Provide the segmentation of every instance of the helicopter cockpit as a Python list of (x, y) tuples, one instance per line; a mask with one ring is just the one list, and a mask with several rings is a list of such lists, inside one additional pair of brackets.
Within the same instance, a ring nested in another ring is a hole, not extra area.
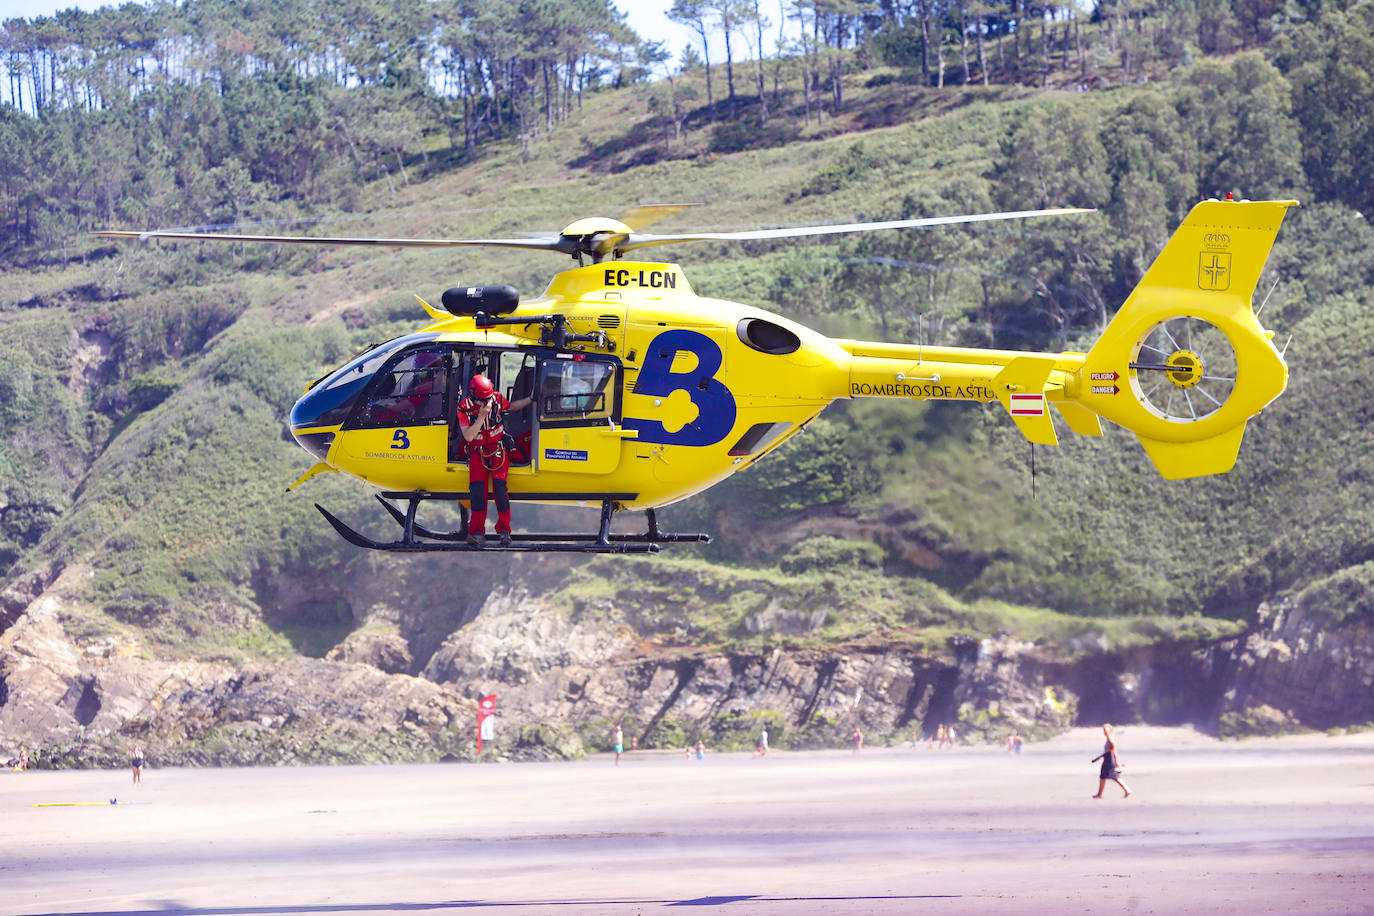
[(320, 460), (324, 460), (333, 442), (337, 428), (347, 420), (353, 412), (360, 395), (373, 380), (385, 361), (407, 345), (431, 341), (439, 336), (434, 334), (415, 334), (396, 338), (367, 350), (344, 365), (311, 384), (292, 408), (289, 421), (294, 436), (300, 445)]
[[(296, 440), (323, 461), (339, 432), (447, 426), (446, 454), (433, 456), (452, 465), (466, 462), (466, 444), (454, 419), (457, 406), (474, 374), (485, 374), (510, 402), (532, 397), (531, 406), (505, 414), (505, 429), (513, 439), (512, 466), (525, 467), (541, 463), (537, 448), (540, 430), (570, 432), (576, 428), (614, 425), (620, 419), (619, 360), (610, 356), (561, 351), (547, 347), (484, 346), (470, 343), (439, 341), (436, 334), (406, 335), (373, 348), (314, 384), (296, 403), (290, 418)], [(592, 471), (605, 463), (581, 452), (555, 448), (542, 458), (574, 464), (567, 469)], [(414, 435), (396, 433), (396, 440), (410, 444)]]

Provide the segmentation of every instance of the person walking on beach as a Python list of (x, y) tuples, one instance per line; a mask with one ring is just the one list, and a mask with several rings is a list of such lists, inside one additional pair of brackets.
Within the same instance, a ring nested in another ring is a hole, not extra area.
[(859, 726), (856, 725), (851, 736), (851, 740), (853, 744), (853, 750), (855, 754), (861, 753), (863, 741), (863, 735)]
[(756, 748), (754, 754), (756, 758), (761, 757), (766, 755), (768, 750), (768, 734), (766, 724), (762, 729), (756, 744)]
[(618, 723), (615, 728), (613, 738), (615, 757), (615, 765), (618, 767), (623, 750), (623, 733), (621, 725)]
[(132, 782), (136, 785), (141, 784), (141, 777), (144, 764), (144, 753), (141, 746), (136, 746), (131, 760), (132, 776)]
[(1099, 787), (1097, 792), (1092, 798), (1101, 799), (1103, 791), (1108, 780), (1115, 782), (1123, 791), (1123, 798), (1131, 796), (1131, 792), (1125, 783), (1120, 778), (1122, 767), (1120, 762), (1116, 744), (1113, 735), (1113, 726), (1105, 723), (1102, 727), (1105, 739), (1105, 744), (1103, 754), (1093, 758), (1092, 762), (1102, 761), (1099, 776)]

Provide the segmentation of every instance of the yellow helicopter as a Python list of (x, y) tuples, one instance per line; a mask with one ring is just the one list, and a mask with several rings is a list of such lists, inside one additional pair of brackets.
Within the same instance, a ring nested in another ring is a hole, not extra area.
[[(383, 489), (378, 498), (402, 529), (398, 541), (383, 543), (364, 536), (316, 505), (341, 536), (359, 547), (393, 551), (526, 550), (629, 553), (657, 552), (663, 543), (710, 540), (709, 535), (660, 532), (654, 510), (706, 489), (757, 461), (805, 427), (831, 402), (844, 398), (999, 402), (1031, 443), (1057, 444), (1052, 407), (1076, 435), (1101, 435), (1101, 417), (1134, 431), (1162, 476), (1169, 479), (1224, 473), (1234, 465), (1247, 421), (1286, 389), (1287, 365), (1251, 308), (1253, 291), (1291, 200), (1239, 202), (1228, 198), (1197, 203), (1089, 352), (1044, 353), (832, 339), (786, 318), (748, 305), (697, 296), (677, 264), (623, 260), (628, 252), (669, 243), (766, 239), (899, 229), (1092, 212), (1070, 208), (723, 233), (648, 234), (642, 227), (679, 207), (640, 207), (620, 219), (580, 218), (554, 237), (506, 239), (319, 238), (152, 231), (94, 233), (119, 238), (413, 246), (491, 246), (563, 252), (578, 264), (556, 275), (540, 297), (522, 300), (511, 286), (456, 287), (442, 294), (443, 311), (416, 297), (434, 321), (418, 330), (376, 346), (309, 386), (289, 415), (294, 438), (318, 460), (290, 489), (323, 472), (344, 472)], [(601, 507), (596, 533), (513, 533), (494, 548), (468, 538), (469, 503), (485, 503), (485, 486), (471, 487), (467, 440), (458, 411), (476, 376), (483, 376), (515, 408), (504, 413), (510, 500)], [(463, 521), (458, 531), (436, 531), (417, 522), (417, 510), (427, 499), (457, 502)], [(613, 512), (646, 509), (648, 530), (633, 535), (611, 532)]]

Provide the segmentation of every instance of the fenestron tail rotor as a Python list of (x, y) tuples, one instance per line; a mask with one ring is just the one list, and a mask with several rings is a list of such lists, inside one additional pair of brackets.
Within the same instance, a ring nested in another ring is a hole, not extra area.
[(1155, 325), (1141, 338), (1134, 357), (1128, 365), (1130, 384), (1141, 404), (1157, 416), (1175, 422), (1197, 422), (1211, 415), (1221, 408), (1234, 390), (1237, 380), (1237, 361), (1235, 351), (1225, 333), (1215, 325), (1201, 318), (1183, 315), (1168, 318)]
[(499, 247), (562, 252), (580, 261), (588, 257), (594, 264), (639, 248), (686, 242), (728, 242), (806, 237), (1020, 219), (1093, 212), (1083, 208), (1059, 208), (871, 222), (720, 232), (653, 234), (638, 231), (691, 204), (635, 206), (620, 218), (592, 217), (576, 220), (556, 235), (526, 238), (486, 239), (418, 239), (396, 238), (283, 236), (175, 231), (98, 231), (91, 234), (99, 237), (150, 240), (253, 242), (280, 244), (346, 245), (408, 247)]

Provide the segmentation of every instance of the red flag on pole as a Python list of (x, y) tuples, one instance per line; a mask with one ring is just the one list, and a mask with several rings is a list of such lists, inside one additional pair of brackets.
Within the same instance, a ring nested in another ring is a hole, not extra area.
[(484, 737), (491, 738), (493, 734), (492, 724), (487, 720), (494, 715), (497, 695), (493, 694), (483, 697), (479, 702), (477, 721), (477, 754), (482, 754), (482, 742)]

